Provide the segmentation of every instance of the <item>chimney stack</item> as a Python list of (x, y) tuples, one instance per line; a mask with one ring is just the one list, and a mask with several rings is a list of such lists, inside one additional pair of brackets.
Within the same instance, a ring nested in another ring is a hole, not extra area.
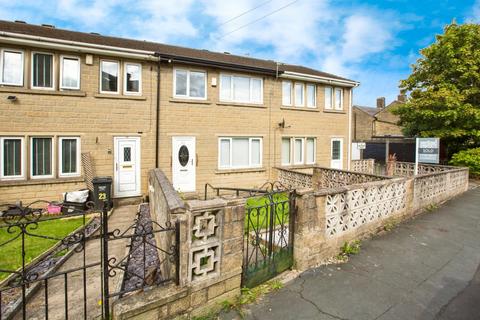
[(377, 107), (377, 109), (381, 109), (385, 108), (386, 103), (385, 101), (385, 97), (379, 97), (379, 99), (378, 97), (376, 101)]
[(402, 93), (397, 96), (397, 101), (402, 102), (402, 103), (406, 102), (407, 97), (406, 96), (406, 95)]

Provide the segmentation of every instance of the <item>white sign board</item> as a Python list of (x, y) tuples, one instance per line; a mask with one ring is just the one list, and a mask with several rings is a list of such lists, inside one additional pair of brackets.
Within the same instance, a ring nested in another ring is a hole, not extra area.
[(439, 162), (440, 142), (439, 138), (416, 138), (416, 144), (417, 162), (421, 163), (425, 163), (438, 164)]
[(357, 145), (357, 149), (362, 150), (366, 149), (366, 143), (364, 142), (358, 142)]

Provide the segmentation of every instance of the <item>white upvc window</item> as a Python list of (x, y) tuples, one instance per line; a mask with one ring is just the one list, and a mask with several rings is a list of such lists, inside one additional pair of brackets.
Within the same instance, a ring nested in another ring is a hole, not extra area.
[(314, 164), (316, 161), (316, 138), (314, 138), (308, 137), (310, 138), (306, 138), (306, 159), (305, 163), (308, 164)]
[(285, 106), (291, 106), (292, 104), (292, 82), (290, 81), (282, 81), (282, 104)]
[(316, 137), (282, 137), (281, 154), (281, 165), (291, 165), (316, 164)]
[(220, 169), (230, 169), (253, 168), (257, 168), (262, 166), (262, 138), (258, 137), (221, 137), (219, 140), (219, 154), (218, 165)]
[(226, 102), (250, 103), (257, 104), (263, 104), (263, 79), (259, 78), (244, 76), (231, 75), (225, 74), (220, 74), (220, 100)]
[(304, 162), (304, 138), (294, 138), (294, 142), (293, 149), (294, 149), (293, 156), (294, 156), (293, 163), (296, 164), (303, 164)]
[(23, 86), (24, 68), (24, 55), (23, 51), (7, 49), (2, 49), (0, 52), (0, 84), (6, 85), (19, 86)]
[(79, 57), (69, 56), (61, 56), (60, 61), (60, 89), (80, 90), (80, 67), (81, 65)]
[(80, 174), (80, 137), (59, 137), (59, 149), (58, 154), (59, 172), (59, 176), (62, 177), (79, 176)]
[(335, 88), (335, 109), (338, 110), (343, 110), (343, 89), (339, 88)]
[(295, 91), (294, 89), (295, 95), (295, 106), (303, 107), (305, 105), (304, 92), (304, 84), (302, 83), (295, 83)]
[(316, 86), (313, 84), (307, 84), (306, 87), (306, 97), (307, 107), (310, 108), (316, 108)]
[(173, 91), (174, 97), (179, 98), (197, 99), (204, 100), (207, 98), (207, 73), (204, 71), (191, 70), (183, 69), (174, 69), (174, 85)]
[(331, 87), (325, 87), (325, 109), (333, 109), (333, 88)]
[(142, 65), (138, 63), (134, 63), (126, 62), (124, 65), (124, 76), (123, 74), (124, 82), (124, 95), (141, 95), (142, 89)]
[(7, 180), (24, 179), (25, 175), (25, 168), (24, 145), (24, 139), (21, 137), (0, 137), (0, 158), (1, 156), (0, 165), (0, 176), (1, 180)]
[(100, 60), (100, 93), (119, 94), (119, 73), (120, 65), (118, 61), (112, 60)]
[(32, 137), (30, 141), (30, 166), (30, 171), (31, 177), (35, 179), (40, 178), (52, 178), (54, 173), (53, 148), (53, 138), (49, 137)]
[(31, 84), (32, 88), (37, 89), (54, 90), (55, 86), (55, 65), (54, 56), (52, 53), (40, 52), (32, 52), (32, 61)]

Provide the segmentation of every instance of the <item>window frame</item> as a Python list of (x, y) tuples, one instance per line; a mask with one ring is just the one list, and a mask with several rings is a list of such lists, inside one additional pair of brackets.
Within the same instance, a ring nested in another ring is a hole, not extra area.
[[(330, 86), (325, 86), (324, 89), (324, 109), (329, 110), (333, 110), (334, 108), (334, 88)], [(329, 90), (330, 94), (330, 103), (331, 104), (327, 105), (327, 90)]]
[[(30, 139), (30, 154), (29, 158), (30, 162), (30, 178), (33, 179), (43, 179), (54, 178), (55, 170), (55, 160), (54, 162), (55, 156), (54, 157), (55, 149), (55, 141), (54, 137), (50, 136), (31, 136)], [(33, 172), (33, 139), (37, 139), (35, 138), (47, 138), (51, 140), (51, 153), (50, 157), (51, 165), (51, 174), (49, 175), (34, 175)]]
[[(300, 165), (305, 164), (305, 138), (303, 137), (293, 137), (293, 165)], [(296, 151), (295, 153), (296, 141), (298, 140), (302, 142), (301, 147), (301, 154), (300, 152), (301, 157), (301, 161), (296, 162)]]
[[(295, 107), (305, 107), (306, 103), (305, 95), (305, 87), (306, 89), (305, 83), (301, 82), (295, 82), (293, 91), (294, 93), (294, 97), (293, 102)], [(302, 104), (297, 104), (297, 91), (296, 89), (297, 85), (302, 86)]]
[[(313, 109), (317, 107), (317, 99), (316, 95), (317, 95), (316, 87), (317, 87), (316, 85), (311, 83), (307, 83), (305, 86), (305, 105), (308, 109), (309, 108)], [(310, 105), (309, 103), (308, 90), (309, 87), (313, 87), (313, 105)]]
[[(291, 106), (293, 105), (292, 100), (294, 99), (292, 99), (294, 95), (293, 92), (293, 83), (292, 81), (284, 80), (282, 82), (282, 105), (285, 106)], [(285, 91), (284, 90), (284, 86), (285, 84), (289, 84), (290, 88), (290, 91), (289, 102), (290, 103), (286, 104), (284, 99), (285, 99), (284, 95)]]
[[(80, 146), (81, 141), (80, 137), (76, 136), (59, 136), (58, 139), (58, 176), (61, 177), (73, 177), (80, 176), (81, 174), (81, 144)], [(73, 173), (63, 173), (63, 163), (62, 159), (63, 153), (63, 148), (62, 141), (65, 140), (76, 140), (76, 162), (77, 166), (76, 167), (76, 171)]]
[[(343, 88), (334, 88), (334, 95), (335, 99), (334, 104), (334, 109), (337, 110), (343, 110), (343, 106), (344, 98)], [(337, 107), (337, 94), (338, 90), (340, 93), (340, 101), (338, 109)]]
[[(217, 148), (218, 156), (218, 170), (228, 170), (249, 169), (262, 168), (263, 164), (263, 137), (257, 136), (223, 136), (218, 138), (218, 150)], [(247, 166), (233, 166), (232, 162), (233, 156), (233, 139), (248, 139), (249, 146), (248, 147), (249, 152), (248, 159), (249, 157), (248, 163), (249, 162)], [(221, 166), (221, 141), (229, 141), (229, 166)], [(252, 141), (257, 139), (260, 143), (260, 164), (252, 164)]]
[[(54, 53), (42, 51), (32, 51), (31, 54), (31, 72), (30, 76), (31, 80), (30, 82), (31, 86), (32, 89), (41, 90), (47, 90), (51, 91), (55, 90), (56, 86), (56, 80), (55, 82), (56, 74), (56, 67), (55, 69), (56, 62), (56, 58)], [(34, 86), (34, 56), (35, 54), (39, 54), (50, 55), (52, 56), (52, 76), (51, 74), (52, 80), (52, 86), (50, 87), (44, 87)]]
[[(111, 94), (116, 95), (120, 94), (120, 87), (121, 81), (120, 77), (122, 73), (121, 66), (121, 64), (119, 60), (109, 59), (100, 59), (99, 66), (99, 90), (101, 94)], [(103, 90), (102, 81), (102, 63), (104, 62), (113, 62), (117, 64), (117, 91), (105, 91)]]
[[(25, 144), (24, 140), (25, 141), (24, 137), (16, 136), (4, 136), (0, 137), (0, 180), (4, 181), (17, 180), (24, 180), (25, 178)], [(4, 169), (5, 165), (4, 160), (4, 141), (10, 139), (21, 140), (21, 147), (20, 145), (21, 150), (21, 173), (20, 175), (10, 176), (5, 176), (4, 173)]]
[[(334, 138), (331, 138), (330, 159), (332, 161), (343, 161), (343, 138), (336, 137), (332, 137)], [(339, 159), (334, 159), (333, 156), (333, 145), (336, 141), (340, 142), (339, 155)]]
[[(287, 166), (291, 165), (293, 161), (292, 156), (292, 137), (282, 137), (281, 140), (280, 157), (282, 166)], [(283, 160), (283, 153), (282, 155), (283, 149), (283, 140), (288, 140), (289, 142), (289, 158), (288, 163), (284, 163)]]
[[(243, 75), (226, 73), (220, 73), (219, 76), (220, 83), (219, 86), (219, 101), (225, 103), (235, 103), (261, 105), (264, 103), (264, 83), (263, 78), (259, 77), (255, 77), (247, 75)], [(249, 79), (249, 101), (237, 100), (234, 99), (234, 79), (237, 78), (241, 78), (241, 77)], [(224, 99), (221, 95), (223, 84), (222, 77), (230, 77), (230, 99)], [(251, 81), (255, 79), (260, 81), (260, 97), (261, 97), (260, 101), (252, 101), (253, 91), (253, 81)]]
[[(59, 81), (60, 85), (59, 86), (61, 90), (80, 90), (81, 84), (80, 85), (81, 79), (81, 59), (79, 56), (61, 55), (60, 58), (60, 62), (59, 69), (60, 67)], [(78, 73), (78, 85), (75, 87), (69, 87), (64, 85), (63, 82), (64, 65), (63, 64), (64, 59), (66, 59), (77, 60), (78, 62), (77, 75)]]
[[(25, 53), (23, 50), (6, 48), (2, 48), (0, 51), (0, 84), (2, 85), (23, 87), (24, 85), (25, 62)], [(17, 53), (21, 54), (22, 60), (21, 79), (20, 83), (12, 83), (4, 82), (2, 81), (3, 77), (4, 67), (4, 53), (5, 51), (10, 52)]]
[[(142, 94), (142, 65), (141, 63), (129, 62), (124, 62), (123, 65), (123, 95), (141, 96)], [(127, 65), (139, 66), (139, 72), (140, 70), (139, 79), (139, 90), (138, 92), (130, 91), (127, 90)]]
[[(177, 68), (173, 68), (173, 97), (179, 99), (200, 100), (207, 100), (207, 96), (208, 74), (206, 70), (197, 69)], [(202, 73), (205, 75), (204, 81), (205, 87), (204, 93), (204, 97), (191, 97), (190, 94), (190, 74), (191, 72), (195, 72)], [(176, 92), (176, 86), (177, 88), (176, 79), (176, 75), (178, 70), (187, 72), (187, 74), (186, 81), (187, 79), (186, 88), (186, 95), (178, 95)]]
[[(308, 165), (312, 164), (316, 164), (316, 157), (317, 145), (317, 141), (316, 137), (306, 137), (305, 140), (305, 164), (309, 164)], [(307, 148), (308, 142), (308, 140), (313, 140), (313, 162), (309, 162), (308, 160), (308, 156), (307, 151), (308, 153), (308, 146)]]

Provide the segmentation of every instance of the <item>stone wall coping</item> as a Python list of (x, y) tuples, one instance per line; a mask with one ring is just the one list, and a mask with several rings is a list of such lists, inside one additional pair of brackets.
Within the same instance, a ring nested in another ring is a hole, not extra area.
[(150, 171), (154, 176), (154, 177), (158, 182), (165, 197), (170, 213), (174, 214), (183, 213), (187, 210), (184, 202), (180, 197), (178, 193), (174, 190), (173, 186), (163, 172), (163, 171), (157, 168)]
[(228, 205), (228, 201), (223, 199), (217, 198), (213, 198), (215, 199), (205, 200), (191, 200), (187, 201), (187, 206), (190, 211), (200, 211), (218, 208), (223, 208)]
[(432, 173), (420, 174), (416, 176), (411, 176), (417, 178), (422, 178), (440, 175), (449, 173), (453, 173), (458, 172), (465, 171), (469, 172), (469, 168), (467, 167), (447, 167), (449, 168), (453, 168), (444, 171), (434, 172)]
[(325, 167), (317, 166), (316, 165), (313, 169), (315, 170), (316, 169), (324, 170), (341, 172), (349, 174), (353, 174), (360, 175), (364, 176), (377, 178), (382, 179), (392, 179), (392, 177), (388, 176), (372, 174), (360, 172), (356, 172), (347, 170), (337, 169)]

